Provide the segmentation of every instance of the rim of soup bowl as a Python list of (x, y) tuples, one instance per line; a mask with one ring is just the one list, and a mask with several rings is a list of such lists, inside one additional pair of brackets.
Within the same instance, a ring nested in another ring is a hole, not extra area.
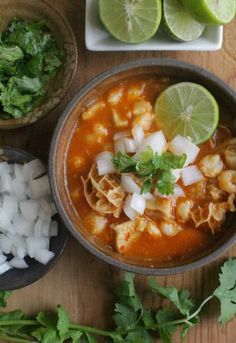
[(236, 231), (219, 246), (208, 254), (200, 257), (192, 262), (187, 262), (180, 265), (167, 267), (152, 267), (140, 266), (137, 264), (121, 261), (113, 257), (98, 249), (94, 244), (84, 237), (82, 233), (76, 228), (66, 211), (60, 196), (57, 182), (55, 161), (57, 153), (57, 149), (63, 128), (68, 118), (79, 101), (91, 90), (107, 79), (120, 73), (141, 67), (162, 67), (183, 70), (183, 73), (187, 71), (197, 76), (214, 85), (225, 92), (230, 100), (236, 104), (236, 93), (222, 80), (207, 70), (196, 65), (172, 59), (156, 58), (133, 60), (119, 65), (99, 74), (91, 80), (76, 93), (65, 109), (60, 118), (55, 129), (50, 148), (49, 165), (49, 175), (52, 192), (58, 210), (66, 226), (72, 235), (91, 253), (103, 261), (120, 269), (136, 273), (148, 275), (171, 275), (186, 272), (203, 266), (213, 261), (219, 257), (231, 247), (236, 241)]

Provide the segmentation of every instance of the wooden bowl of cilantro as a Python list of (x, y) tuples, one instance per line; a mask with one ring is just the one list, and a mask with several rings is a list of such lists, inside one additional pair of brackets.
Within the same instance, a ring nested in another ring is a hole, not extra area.
[(12, 129), (26, 126), (35, 122), (47, 114), (63, 99), (71, 84), (77, 67), (77, 44), (72, 30), (66, 19), (55, 9), (49, 4), (39, 0), (4, 0), (0, 2), (0, 14), (1, 20), (0, 33), (0, 129)]

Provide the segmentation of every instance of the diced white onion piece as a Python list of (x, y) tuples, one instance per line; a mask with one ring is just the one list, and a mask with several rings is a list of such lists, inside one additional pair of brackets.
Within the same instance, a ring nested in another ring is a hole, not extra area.
[(125, 149), (124, 139), (119, 139), (115, 141), (114, 144), (115, 153), (117, 154), (118, 152), (125, 153), (126, 153), (126, 147)]
[(36, 160), (33, 160), (28, 163), (24, 164), (23, 169), (23, 173), (24, 179), (25, 181), (29, 181), (37, 178), (43, 175), (46, 171), (46, 170), (43, 164), (39, 159), (34, 159)]
[(6, 236), (2, 234), (1, 236), (0, 234), (0, 247), (1, 251), (5, 254), (9, 254), (11, 253), (12, 245), (12, 241)]
[(39, 204), (37, 201), (31, 200), (28, 200), (24, 201), (19, 203), (21, 204), (19, 204), (22, 215), (27, 221), (32, 222), (38, 217), (39, 208)]
[(166, 139), (162, 131), (158, 131), (151, 134), (144, 139), (140, 147), (137, 151), (137, 155), (139, 156), (142, 152), (146, 151), (149, 146), (153, 151), (154, 153), (158, 153), (160, 156), (167, 148), (167, 144)]
[(16, 198), (12, 196), (6, 195), (4, 195), (3, 198), (3, 208), (5, 212), (6, 213), (7, 213), (11, 221), (17, 214), (18, 216), (18, 202)]
[(132, 132), (135, 142), (137, 146), (141, 145), (142, 142), (144, 138), (144, 131), (142, 126), (136, 125), (132, 130)]
[(1, 184), (2, 192), (11, 193), (12, 189), (12, 178), (10, 174), (5, 174), (1, 175)]
[(153, 195), (149, 192), (148, 193), (144, 193), (140, 195), (146, 200), (152, 200), (153, 199)]
[(114, 156), (112, 152), (106, 151), (105, 151), (101, 153), (96, 156), (96, 161), (101, 160), (112, 160), (113, 156)]
[(171, 172), (175, 178), (175, 182), (177, 182), (181, 177), (181, 175), (182, 169), (172, 169)]
[(24, 182), (23, 166), (24, 165), (18, 164), (14, 164), (14, 172), (15, 176), (18, 181)]
[(7, 258), (5, 255), (0, 254), (0, 265), (4, 264), (6, 262)]
[(55, 237), (58, 236), (58, 222), (56, 221), (52, 221), (50, 227), (50, 235), (51, 237)]
[(121, 179), (121, 186), (125, 192), (130, 193), (140, 193), (141, 191), (141, 189), (132, 178), (132, 177), (128, 175), (122, 174)]
[(0, 275), (1, 275), (10, 270), (11, 268), (11, 267), (8, 262), (6, 262), (0, 266)]
[(126, 152), (129, 153), (135, 153), (136, 151), (136, 144), (134, 139), (126, 138), (124, 138), (124, 143)]
[(112, 160), (102, 159), (104, 160), (100, 159), (102, 160), (98, 160), (97, 163), (98, 174), (101, 176), (103, 175), (110, 174), (114, 173), (115, 171)]
[(14, 195), (19, 201), (23, 201), (27, 199), (26, 188), (25, 184), (20, 180), (16, 178), (12, 180), (12, 195)]
[(196, 183), (200, 181), (204, 178), (202, 173), (201, 172), (198, 168), (197, 166), (193, 165), (194, 166), (190, 166), (185, 168), (184, 167), (181, 173), (182, 177), (183, 184), (186, 186), (188, 186), (192, 184)]
[(143, 196), (137, 193), (134, 193), (131, 198), (131, 202), (130, 204), (131, 208), (141, 215), (143, 215), (144, 212), (146, 207), (146, 200), (142, 197)]
[(27, 264), (24, 259), (21, 259), (17, 257), (14, 257), (13, 259), (9, 261), (9, 265), (12, 267), (19, 269), (25, 269), (29, 267)]
[(46, 249), (39, 249), (35, 251), (35, 260), (36, 260), (41, 263), (45, 265), (56, 255), (54, 253)]
[(26, 236), (26, 237), (31, 235), (33, 231), (33, 226), (32, 222), (31, 222), (27, 220), (21, 215), (20, 215), (14, 219), (13, 222), (13, 227), (15, 230), (17, 234), (24, 236)]
[(48, 195), (51, 194), (49, 180), (48, 175), (46, 175), (42, 177), (34, 180), (31, 180), (29, 183), (32, 193), (32, 195), (33, 199), (37, 199)]
[(176, 198), (180, 197), (184, 197), (185, 195), (185, 193), (183, 189), (177, 184), (174, 186), (174, 192), (172, 196)]
[(54, 203), (53, 202), (49, 200), (44, 198), (39, 201), (40, 207), (45, 213), (49, 218), (49, 219), (54, 216), (57, 212), (57, 210)]
[(0, 208), (0, 229), (4, 229), (8, 226), (10, 225), (11, 219), (8, 212), (7, 212), (2, 208)]
[(138, 215), (138, 214), (132, 207), (131, 209), (132, 195), (128, 195), (124, 202), (123, 206), (123, 210), (124, 212), (127, 216), (129, 218), (132, 220), (136, 220), (135, 219)]
[(5, 174), (9, 174), (11, 173), (11, 169), (9, 164), (6, 162), (0, 162), (0, 174), (1, 176)]
[(114, 140), (118, 140), (122, 138), (125, 138), (130, 136), (130, 132), (128, 131), (121, 131), (123, 132), (119, 132), (115, 134), (114, 135)]
[(185, 166), (186, 166), (194, 162), (200, 150), (200, 149), (197, 145), (193, 144), (190, 140), (180, 135), (177, 135), (172, 141), (168, 143), (168, 149), (174, 154), (178, 156), (183, 155), (181, 154), (186, 154), (187, 158), (186, 159)]

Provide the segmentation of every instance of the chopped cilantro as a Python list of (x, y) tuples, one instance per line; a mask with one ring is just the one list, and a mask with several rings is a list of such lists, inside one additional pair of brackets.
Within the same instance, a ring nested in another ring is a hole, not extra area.
[(126, 173), (131, 172), (135, 173), (138, 177), (142, 179), (143, 183), (141, 194), (145, 193), (150, 192), (153, 186), (157, 188), (160, 194), (167, 195), (173, 194), (174, 188), (175, 179), (171, 171), (173, 169), (178, 169), (183, 167), (185, 163), (186, 159), (186, 155), (177, 156), (172, 153), (168, 152), (164, 152), (162, 155), (154, 154), (152, 149), (149, 146), (146, 151), (142, 152), (138, 162), (135, 158), (128, 155), (120, 152), (114, 156), (113, 160), (113, 164), (116, 169), (121, 173)]

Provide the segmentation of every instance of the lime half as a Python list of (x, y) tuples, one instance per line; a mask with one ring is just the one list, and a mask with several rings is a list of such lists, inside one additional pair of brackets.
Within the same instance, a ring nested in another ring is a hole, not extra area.
[(183, 82), (171, 86), (161, 93), (156, 101), (155, 108), (156, 118), (158, 127), (162, 129), (168, 140), (172, 139), (179, 134), (185, 137), (190, 137), (195, 144), (199, 144), (208, 140), (214, 132), (219, 122), (219, 108), (215, 99), (207, 89), (200, 85), (189, 82)]
[(162, 13), (162, 4), (161, 0), (99, 0), (99, 12), (102, 23), (112, 36), (121, 41), (127, 43), (141, 43), (150, 39), (157, 31), (160, 24)]
[(180, 0), (164, 0), (163, 5), (163, 15), (164, 23), (167, 33), (174, 39), (180, 41), (191, 41), (196, 39), (201, 36), (205, 28), (205, 25), (197, 21), (190, 15), (179, 1)]
[(229, 23), (234, 18), (236, 9), (236, 0), (180, 0), (184, 6), (197, 20), (207, 24), (213, 24), (217, 25)]

